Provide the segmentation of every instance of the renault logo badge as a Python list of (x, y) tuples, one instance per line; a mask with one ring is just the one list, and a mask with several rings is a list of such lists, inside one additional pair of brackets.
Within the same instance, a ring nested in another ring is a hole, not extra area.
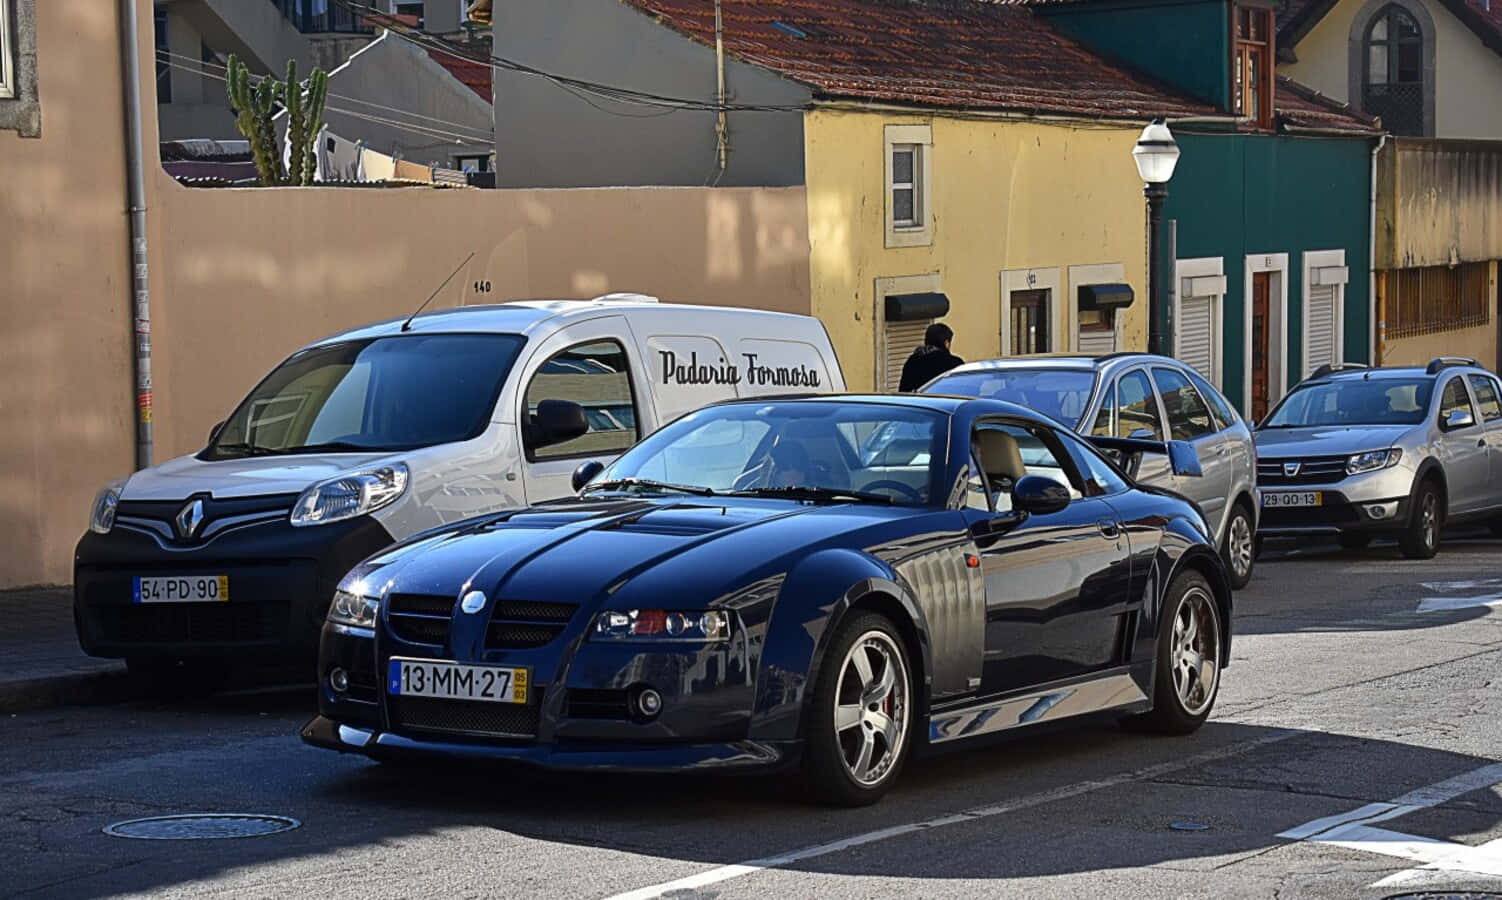
[(193, 538), (204, 521), (205, 517), (203, 501), (195, 498), (186, 504), (177, 515), (175, 521), (179, 538), (185, 540)]
[(1297, 462), (1287, 462), (1283, 464), (1284, 476), (1290, 478), (1295, 477), (1299, 474), (1301, 467), (1301, 463)]
[(461, 600), (460, 607), (463, 612), (469, 614), (476, 614), (484, 608), (486, 601), (486, 597), (484, 593), (480, 591), (470, 591), (463, 596)]

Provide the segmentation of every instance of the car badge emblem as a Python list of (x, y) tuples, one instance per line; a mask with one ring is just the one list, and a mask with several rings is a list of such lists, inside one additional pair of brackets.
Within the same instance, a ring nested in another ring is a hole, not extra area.
[(460, 605), (461, 610), (468, 614), (476, 614), (484, 608), (486, 601), (486, 597), (484, 593), (480, 591), (472, 591), (465, 594), (461, 600)]
[(185, 540), (193, 538), (205, 519), (204, 506), (202, 499), (193, 499), (182, 508), (176, 517), (175, 521), (179, 538)]
[(1283, 464), (1283, 470), (1285, 477), (1293, 478), (1299, 474), (1301, 467), (1301, 463), (1297, 462), (1288, 462)]

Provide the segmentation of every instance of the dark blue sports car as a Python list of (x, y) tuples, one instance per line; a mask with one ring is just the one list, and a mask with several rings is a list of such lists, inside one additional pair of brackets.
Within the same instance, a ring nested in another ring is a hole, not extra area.
[[(512, 759), (550, 767), (619, 770), (738, 770), (801, 766), (820, 795), (844, 805), (872, 802), (890, 788), (908, 755), (925, 747), (1105, 710), (1167, 734), (1190, 733), (1208, 717), (1229, 655), (1231, 590), (1202, 514), (1182, 497), (1134, 485), (1101, 451), (1059, 424), (1003, 402), (921, 395), (817, 397), (729, 402), (699, 410), (659, 430), (604, 469), (586, 463), (575, 476), (579, 497), (469, 521), (412, 539), (361, 564), (342, 581), (321, 638), (319, 714), (301, 733), (311, 744), (381, 758), (423, 754)], [(1181, 474), (1198, 474), (1192, 447), (1105, 437), (1097, 442), (1118, 458), (1149, 452), (1168, 454)]]

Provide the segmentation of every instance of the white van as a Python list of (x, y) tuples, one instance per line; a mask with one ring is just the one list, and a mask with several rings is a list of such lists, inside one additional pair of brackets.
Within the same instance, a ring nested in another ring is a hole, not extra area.
[(843, 378), (826, 331), (816, 318), (744, 309), (662, 304), (642, 295), (609, 295), (589, 301), (521, 302), (439, 311), (344, 332), (299, 350), (271, 372), (212, 433), (204, 450), (136, 473), (100, 492), (75, 557), (75, 615), (81, 646), (93, 656), (125, 657), (133, 668), (148, 670), (183, 658), (227, 655), (310, 657), (335, 584), (356, 563), (396, 541), (453, 521), (569, 495), (574, 471), (593, 459), (605, 463), (664, 423), (713, 401), (744, 396), (843, 391)]

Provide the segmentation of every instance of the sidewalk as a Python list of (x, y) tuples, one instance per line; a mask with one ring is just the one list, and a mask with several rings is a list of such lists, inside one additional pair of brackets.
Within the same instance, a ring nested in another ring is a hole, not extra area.
[(120, 660), (95, 659), (82, 654), (73, 628), (71, 588), (0, 591), (0, 713), (5, 714), (65, 704), (98, 702), (116, 699), (125, 695), (125, 667)]

